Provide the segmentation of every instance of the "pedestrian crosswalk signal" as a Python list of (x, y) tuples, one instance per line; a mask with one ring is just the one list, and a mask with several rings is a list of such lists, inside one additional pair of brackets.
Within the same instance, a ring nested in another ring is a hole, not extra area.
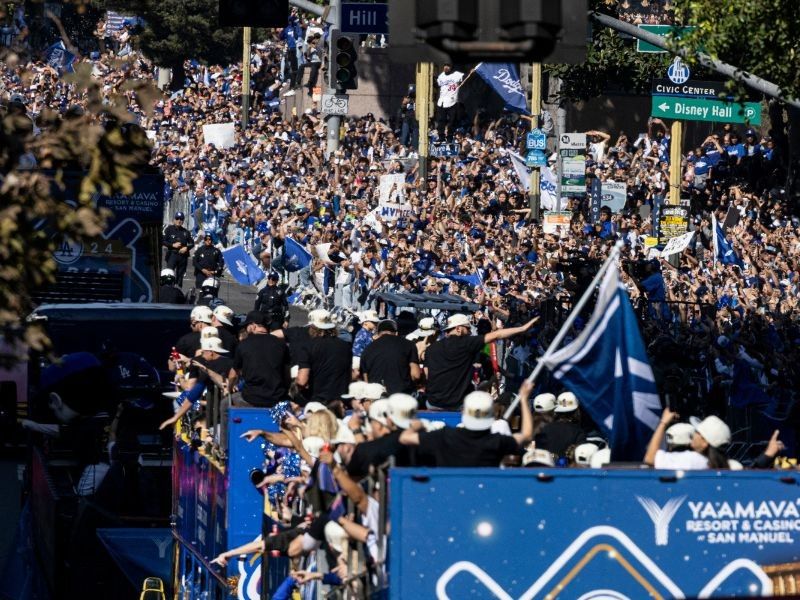
[(343, 90), (356, 89), (358, 85), (358, 77), (356, 63), (358, 58), (356, 49), (357, 47), (357, 37), (343, 34), (339, 32), (335, 32), (332, 41), (332, 55), (334, 64), (331, 66), (330, 73), (333, 73), (333, 83), (332, 87)]

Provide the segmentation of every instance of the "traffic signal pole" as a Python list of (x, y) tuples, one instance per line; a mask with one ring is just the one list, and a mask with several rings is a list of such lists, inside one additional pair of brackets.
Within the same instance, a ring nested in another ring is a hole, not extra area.
[(416, 95), (415, 99), (416, 115), (419, 130), (418, 137), (418, 148), (419, 176), (423, 182), (427, 177), (429, 153), (429, 125), (431, 116), (432, 96), (432, 82), (433, 64), (429, 62), (419, 62), (416, 69)]
[[(341, 122), (341, 117), (337, 115), (329, 115), (326, 122), (327, 132), (326, 158), (330, 159), (331, 155), (339, 149), (339, 141)], [(332, 41), (335, 36), (331, 33), (340, 29), (341, 10), (339, 0), (330, 0), (329, 5), (328, 19), (331, 25), (329, 32), (329, 57), (334, 55), (335, 49), (332, 45)], [(334, 94), (338, 92), (333, 86), (336, 80), (336, 74), (329, 69), (327, 93)]]
[(241, 124), (242, 130), (246, 130), (248, 126), (249, 116), (250, 94), (250, 77), (251, 47), (251, 27), (243, 27), (243, 34), (242, 85), (241, 95), (242, 93), (241, 104)]
[[(541, 113), (542, 63), (533, 63), (531, 70), (532, 75), (531, 98), (531, 132), (539, 127), (539, 120)], [(541, 187), (540, 180), (540, 167), (536, 166), (531, 169), (530, 180), (529, 198), (531, 218), (540, 221), (540, 216)]]

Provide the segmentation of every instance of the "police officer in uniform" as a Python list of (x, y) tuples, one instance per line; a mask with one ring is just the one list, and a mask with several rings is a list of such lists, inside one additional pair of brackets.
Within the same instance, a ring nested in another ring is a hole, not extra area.
[(255, 310), (262, 312), (269, 317), (271, 325), (280, 328), (284, 321), (285, 314), (288, 304), (284, 288), (278, 285), (279, 275), (275, 272), (270, 272), (267, 279), (267, 283), (258, 293), (255, 303)]
[(219, 289), (219, 280), (215, 277), (209, 277), (202, 282), (199, 296), (196, 302), (197, 306), (207, 306), (213, 310), (218, 306), (222, 306), (226, 303), (218, 297)]
[(180, 288), (175, 285), (176, 281), (175, 272), (169, 268), (163, 268), (160, 274), (160, 286), (158, 298), (160, 303), (185, 304), (186, 300), (185, 296)]
[(183, 225), (185, 217), (183, 212), (175, 212), (174, 219), (174, 223), (166, 227), (164, 231), (163, 246), (167, 248), (165, 260), (167, 266), (175, 272), (175, 282), (178, 287), (182, 287), (184, 277), (188, 264), (189, 252), (194, 245), (194, 242), (190, 233)]
[(222, 274), (224, 266), (224, 262), (221, 251), (214, 246), (211, 233), (207, 232), (204, 237), (203, 245), (195, 252), (193, 260), (195, 271), (196, 289), (201, 289), (205, 280), (209, 278), (213, 278)]

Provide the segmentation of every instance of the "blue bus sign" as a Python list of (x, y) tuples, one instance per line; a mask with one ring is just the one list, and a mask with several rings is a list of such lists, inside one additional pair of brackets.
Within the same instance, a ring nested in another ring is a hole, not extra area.
[(526, 150), (546, 150), (546, 134), (540, 129), (535, 129), (527, 134), (526, 141)]

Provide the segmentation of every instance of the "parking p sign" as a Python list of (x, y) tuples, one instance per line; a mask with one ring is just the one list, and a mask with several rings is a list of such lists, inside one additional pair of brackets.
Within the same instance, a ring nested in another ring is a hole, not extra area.
[(535, 129), (528, 133), (526, 140), (526, 150), (546, 150), (546, 133), (540, 129)]

